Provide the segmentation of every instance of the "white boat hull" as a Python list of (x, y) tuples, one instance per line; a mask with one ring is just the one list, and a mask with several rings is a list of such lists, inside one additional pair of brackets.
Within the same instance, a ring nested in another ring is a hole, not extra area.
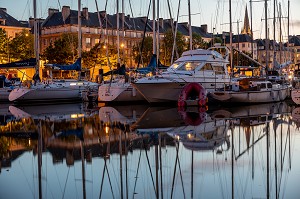
[(129, 83), (113, 83), (109, 84), (104, 84), (100, 86), (99, 85), (98, 94), (98, 101), (101, 102), (124, 102), (139, 101), (143, 101), (146, 99)]
[[(158, 84), (152, 83), (137, 83), (139, 84), (134, 83), (133, 86), (134, 87), (140, 92), (149, 103), (171, 102), (177, 102), (181, 92), (186, 84), (191, 83), (189, 82), (166, 82), (164, 83), (156, 83)], [(201, 83), (201, 84), (206, 90), (207, 91), (213, 90), (215, 89), (214, 84), (212, 87), (212, 83), (208, 82), (206, 83)], [(224, 84), (221, 84), (220, 82), (220, 86)]]
[(285, 100), (289, 93), (289, 91), (288, 87), (285, 87), (285, 88), (273, 90), (261, 91), (240, 91), (236, 92), (232, 91), (218, 91), (209, 93), (209, 97), (213, 99), (218, 101), (229, 102), (251, 103), (260, 103), (277, 102)]
[(9, 101), (49, 101), (79, 99), (81, 98), (81, 90), (78, 88), (53, 88), (49, 87), (51, 88), (18, 88), (13, 90), (9, 95)]
[(294, 103), (299, 104), (300, 104), (300, 89), (293, 89), (291, 92), (291, 96)]

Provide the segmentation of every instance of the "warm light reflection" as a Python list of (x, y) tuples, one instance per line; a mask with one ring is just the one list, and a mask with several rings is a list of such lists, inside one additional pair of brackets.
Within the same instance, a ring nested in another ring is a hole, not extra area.
[(30, 147), (31, 144), (31, 140), (29, 138), (28, 143)]
[(108, 134), (109, 132), (109, 127), (107, 125), (105, 128), (105, 133)]
[(76, 118), (80, 118), (84, 117), (84, 114), (71, 114), (71, 118), (75, 119)]

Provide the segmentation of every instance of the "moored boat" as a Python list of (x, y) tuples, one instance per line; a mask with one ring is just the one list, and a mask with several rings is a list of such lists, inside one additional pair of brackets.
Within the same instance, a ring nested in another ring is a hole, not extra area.
[(263, 79), (251, 78), (243, 78), (241, 79), (236, 79), (231, 81), (230, 89), (226, 89), (213, 91), (208, 94), (210, 98), (218, 101), (225, 102), (253, 103), (259, 103), (276, 102), (285, 100), (289, 93), (289, 86), (285, 84), (273, 84), (269, 81)]
[(186, 84), (194, 82), (198, 83), (208, 91), (217, 89), (218, 88), (222, 88), (225, 84), (229, 83), (230, 79), (227, 68), (227, 66), (229, 63), (228, 58), (229, 52), (228, 48), (221, 46), (217, 47), (218, 48), (222, 48), (226, 50), (225, 56), (223, 56), (219, 53), (211, 48), (207, 50), (200, 49), (194, 50), (190, 50), (183, 53), (182, 57), (175, 61), (173, 65), (169, 67), (166, 71), (154, 76), (150, 77), (145, 77), (137, 80), (133, 82), (133, 86), (146, 98), (149, 103), (177, 101), (179, 97), (180, 93)]

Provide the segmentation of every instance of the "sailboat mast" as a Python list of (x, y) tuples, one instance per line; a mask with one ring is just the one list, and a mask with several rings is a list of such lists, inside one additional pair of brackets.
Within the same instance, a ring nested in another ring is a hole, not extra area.
[(189, 42), (190, 50), (192, 50), (192, 33), (191, 18), (191, 13), (190, 4), (190, 0), (188, 0), (188, 9), (189, 23)]
[(231, 5), (231, 0), (229, 0), (229, 11), (230, 27), (230, 64), (231, 70), (233, 73), (233, 55), (232, 40), (232, 20)]
[(267, 0), (265, 0), (265, 42), (266, 58), (266, 62), (265, 60), (266, 65), (266, 69), (268, 70), (269, 60), (269, 54), (268, 50), (269, 48), (268, 33), (268, 23), (267, 8)]
[(159, 54), (159, 48), (160, 34), (160, 29), (159, 25), (160, 26), (159, 11), (159, 0), (157, 0), (157, 40), (156, 38), (157, 46), (157, 59), (156, 61), (158, 62), (156, 62), (158, 66)]
[(39, 75), (39, 50), (38, 33), (38, 28), (37, 13), (36, 0), (34, 0), (33, 3), (34, 20), (34, 49), (36, 61), (36, 69), (35, 67), (36, 71), (35, 72), (38, 77)]
[(277, 0), (274, 0), (274, 9), (273, 24), (273, 39), (274, 37), (273, 46), (273, 70), (275, 69), (276, 53), (276, 35), (275, 31), (276, 23), (276, 4)]
[(289, 26), (290, 20), (289, 22), (290, 14), (290, 1), (288, 0), (288, 19), (287, 30), (288, 40), (287, 38), (287, 43), (288, 57), (289, 61), (291, 61), (291, 55), (289, 45)]
[(157, 51), (156, 44), (156, 32), (155, 23), (156, 25), (155, 20), (155, 0), (152, 1), (153, 16), (153, 54), (156, 54), (156, 49)]
[(280, 30), (279, 34), (280, 36), (279, 40), (280, 44), (280, 64), (282, 64), (282, 28), (281, 23), (282, 25), (281, 21), (282, 15), (281, 5), (279, 2), (279, 22)]
[(117, 63), (120, 63), (120, 42), (119, 27), (119, 17), (120, 19), (119, 14), (119, 0), (116, 0), (117, 8)]
[(252, 0), (250, 0), (250, 13), (251, 17), (250, 21), (251, 25), (251, 55), (253, 59), (253, 52), (254, 54), (253, 50), (254, 52), (253, 47), (254, 47), (253, 42), (253, 13), (252, 4)]
[(82, 39), (81, 36), (82, 38), (81, 22), (81, 0), (78, 0), (78, 58), (81, 58), (82, 43)]

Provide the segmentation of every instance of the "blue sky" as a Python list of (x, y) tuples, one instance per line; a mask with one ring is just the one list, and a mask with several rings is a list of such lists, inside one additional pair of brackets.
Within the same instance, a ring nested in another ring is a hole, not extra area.
[[(213, 27), (215, 33), (220, 33), (223, 31), (229, 31), (229, 13), (229, 4), (228, 0), (191, 0), (192, 25), (208, 24), (208, 32), (213, 32)], [(32, 0), (0, 0), (0, 7), (5, 7), (10, 15), (20, 20), (28, 20), (29, 16), (33, 16)], [(243, 26), (245, 7), (248, 6), (248, 12), (250, 18), (250, 7), (249, 0), (232, 0), (232, 10), (233, 30), (236, 35), (239, 24), (239, 33)], [(46, 18), (47, 14), (48, 8), (58, 8), (60, 11), (62, 6), (67, 5), (71, 7), (71, 9), (77, 10), (77, 0), (37, 0), (38, 17)], [(253, 29), (255, 38), (265, 38), (264, 23), (263, 19), (264, 17), (264, 2), (255, 2), (253, 5)], [(149, 5), (149, 0), (124, 0), (125, 13), (135, 16), (145, 16)], [(290, 35), (300, 35), (300, 0), (290, 0), (291, 7), (290, 16)], [(188, 21), (187, 14), (187, 0), (181, 0), (181, 5), (178, 22)], [(169, 18), (167, 0), (160, 0), (160, 17)], [(89, 11), (96, 11), (95, 0), (81, 0), (82, 7), (88, 7)], [(107, 12), (111, 14), (116, 13), (116, 0), (108, 0)], [(281, 4), (283, 17), (288, 17), (287, 14), (288, 0), (277, 0), (277, 2)], [(170, 0), (173, 19), (177, 17), (178, 0)], [(285, 18), (282, 21), (282, 29), (283, 39), (287, 39), (287, 19)], [(268, 1), (269, 18), (273, 18), (273, 10), (274, 0)], [(99, 10), (104, 10), (105, 4), (105, 0), (97, 0), (99, 8)], [(273, 21), (269, 20), (270, 39), (273, 39)], [(131, 14), (129, 1), (131, 4), (133, 12)], [(276, 34), (279, 35), (279, 28), (276, 28)], [(121, 0), (119, 0), (120, 10), (121, 12)], [(276, 27), (280, 27), (278, 23)]]

